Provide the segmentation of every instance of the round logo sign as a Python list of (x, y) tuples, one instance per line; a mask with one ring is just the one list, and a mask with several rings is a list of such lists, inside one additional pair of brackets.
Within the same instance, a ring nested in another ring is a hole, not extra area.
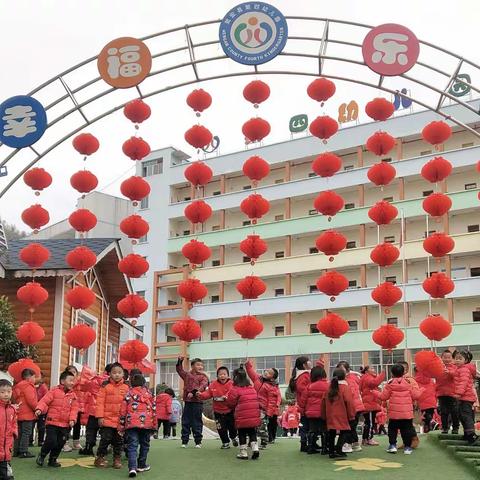
[(388, 76), (394, 76), (403, 74), (412, 68), (418, 59), (420, 47), (419, 42), (414, 33), (404, 26), (397, 24), (383, 24), (372, 29), (366, 36), (362, 45), (362, 52), (364, 60), (368, 67), (375, 72), (381, 75)]
[(286, 20), (282, 13), (276, 8), (266, 3), (258, 2), (245, 2), (231, 9), (225, 16), (221, 22), (219, 32), (220, 43), (226, 55), (236, 62), (247, 65), (257, 65), (265, 63), (276, 57), (284, 49), (288, 35), (288, 28)]
[(0, 128), (0, 141), (6, 145), (13, 148), (23, 148), (31, 145), (37, 142), (43, 135), (47, 127), (47, 118), (45, 109), (39, 101), (32, 97), (23, 95), (20, 95), (9, 98), (0, 104), (0, 117), (1, 121)]
[(98, 57), (97, 61), (97, 65), (100, 75), (104, 81), (113, 87), (118, 88), (127, 88), (135, 86), (141, 83), (150, 72), (152, 64), (152, 56), (147, 46), (140, 40), (130, 37), (122, 37), (111, 41), (103, 48)]

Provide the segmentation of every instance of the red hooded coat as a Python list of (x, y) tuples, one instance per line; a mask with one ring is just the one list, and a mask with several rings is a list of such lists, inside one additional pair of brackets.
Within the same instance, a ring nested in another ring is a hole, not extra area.
[(419, 372), (417, 372), (415, 376), (415, 380), (421, 390), (423, 390), (420, 396), (417, 401), (418, 408), (421, 410), (431, 409), (437, 407), (436, 389), (435, 381), (431, 378), (426, 376)]
[(338, 395), (331, 401), (326, 393), (322, 402), (322, 417), (326, 422), (328, 430), (350, 430), (350, 421), (354, 419), (356, 414), (354, 403), (350, 389), (346, 381), (342, 380), (337, 383), (339, 383), (339, 388)]
[(37, 410), (41, 410), (42, 414), (47, 414), (46, 421), (46, 425), (52, 425), (64, 428), (69, 427), (69, 421), (77, 422), (78, 406), (75, 393), (71, 390), (66, 392), (63, 385), (58, 385), (50, 390), (37, 405)]
[(456, 365), (452, 363), (452, 364), (445, 365), (445, 371), (442, 376), (437, 379), (436, 384), (436, 393), (437, 397), (443, 396), (454, 397), (455, 393), (454, 377), (457, 369)]
[(241, 386), (233, 386), (227, 397), (227, 405), (232, 409), (234, 409), (235, 422), (236, 428), (253, 428), (259, 426), (261, 422), (260, 413), (260, 406), (257, 392), (253, 386), (239, 387)]
[(17, 413), (15, 407), (9, 403), (4, 402), (0, 400), (0, 462), (8, 462), (11, 460), (11, 456), (14, 439), (18, 437), (17, 418)]
[(158, 420), (165, 420), (163, 421), (169, 420), (172, 413), (172, 400), (173, 400), (172, 396), (167, 393), (161, 393), (156, 396), (156, 415)]
[(120, 408), (119, 423), (118, 430), (122, 431), (135, 428), (150, 430), (156, 430), (157, 426), (156, 411), (156, 407), (154, 398), (147, 388), (143, 387), (133, 387), (128, 391), (123, 400)]
[(302, 401), (304, 401), (304, 405), (300, 405), (300, 408), (304, 411), (307, 418), (321, 418), (322, 404), (325, 395), (329, 388), (329, 383), (325, 377), (325, 379), (321, 379), (310, 384), (306, 392), (302, 397)]
[(272, 416), (278, 414), (279, 402), (279, 397), (281, 400), (281, 396), (279, 388), (277, 384), (260, 377), (254, 369), (250, 361), (245, 362), (245, 368), (249, 377), (253, 383), (254, 387), (257, 392), (261, 408), (267, 416)]
[(22, 380), (13, 387), (13, 397), (18, 405), (19, 405), (17, 414), (18, 416), (18, 421), (30, 421), (36, 419), (35, 413), (34, 413), (37, 407), (37, 394), (35, 386), (33, 382), (34, 376), (30, 379)]
[(391, 420), (396, 420), (413, 419), (413, 402), (419, 398), (423, 390), (415, 389), (410, 382), (403, 377), (399, 378), (394, 378), (388, 381), (383, 391), (379, 394), (377, 394), (378, 398), (383, 401), (388, 401), (388, 418)]
[(213, 411), (220, 414), (224, 414), (228, 413), (232, 410), (226, 403), (225, 399), (230, 391), (233, 387), (233, 382), (229, 377), (224, 384), (217, 380), (213, 381), (208, 387), (208, 389), (200, 393), (199, 396), (201, 400), (205, 400), (213, 398)]
[(381, 406), (378, 397), (374, 392), (379, 392), (379, 386), (385, 379), (385, 372), (383, 372), (378, 375), (373, 371), (369, 370), (361, 377), (359, 386), (364, 406), (366, 412), (373, 411), (381, 411)]
[(471, 402), (475, 402), (477, 399), (474, 386), (474, 377), (473, 370), (469, 364), (465, 364), (457, 368), (456, 373), (454, 379), (455, 395), (459, 400), (464, 401)]

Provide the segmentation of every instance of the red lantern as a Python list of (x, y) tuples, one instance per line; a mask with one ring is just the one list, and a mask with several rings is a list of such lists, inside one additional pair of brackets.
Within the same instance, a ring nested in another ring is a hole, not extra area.
[(27, 283), (21, 287), (17, 291), (17, 296), (18, 300), (27, 305), (32, 309), (36, 308), (42, 304), (46, 302), (49, 296), (48, 291), (44, 288), (38, 283), (33, 281)]
[(128, 294), (117, 303), (117, 308), (120, 313), (126, 318), (137, 318), (145, 312), (148, 308), (148, 302), (144, 298), (137, 294)]
[(242, 317), (234, 323), (234, 329), (236, 333), (240, 335), (244, 339), (253, 339), (260, 334), (263, 330), (263, 325), (255, 316), (247, 315)]
[(17, 329), (16, 336), (19, 341), (25, 345), (34, 345), (39, 343), (45, 336), (45, 332), (43, 328), (37, 323), (32, 321), (26, 321)]
[(442, 361), (439, 356), (432, 351), (423, 350), (416, 353), (414, 359), (417, 370), (424, 375), (431, 378), (438, 378), (442, 377), (445, 371), (445, 367)]
[(97, 222), (97, 218), (90, 210), (86, 209), (78, 209), (69, 216), (69, 222), (72, 227), (75, 230), (79, 232), (88, 232), (96, 226)]
[(191, 303), (195, 303), (203, 299), (208, 293), (207, 287), (201, 283), (198, 279), (190, 278), (183, 281), (178, 285), (177, 290), (178, 294), (187, 302)]
[(236, 288), (238, 292), (242, 295), (243, 299), (256, 299), (263, 294), (266, 290), (266, 285), (260, 277), (251, 275), (246, 277), (237, 283)]
[(326, 116), (318, 116), (310, 125), (309, 129), (311, 134), (316, 137), (322, 139), (326, 144), (326, 140), (335, 134), (338, 130), (338, 124), (332, 117)]
[(451, 163), (447, 160), (442, 157), (434, 157), (423, 166), (421, 170), (421, 174), (423, 178), (432, 183), (436, 183), (441, 181), (448, 177), (451, 173), (453, 168)]
[(321, 77), (316, 79), (311, 82), (307, 88), (307, 93), (310, 98), (319, 102), (324, 102), (330, 98), (335, 94), (336, 88), (335, 84), (331, 81), (325, 78)]
[(382, 161), (378, 163), (371, 166), (368, 171), (367, 174), (368, 179), (373, 183), (378, 186), (384, 186), (390, 184), (396, 175), (396, 169), (388, 162)]
[(268, 163), (262, 158), (258, 156), (250, 156), (244, 163), (242, 168), (243, 172), (250, 180), (255, 181), (260, 181), (270, 173), (270, 167)]
[(243, 254), (248, 257), (253, 261), (257, 260), (260, 256), (267, 252), (268, 248), (267, 243), (261, 239), (259, 235), (248, 235), (246, 239), (241, 242), (239, 247)]
[(386, 242), (376, 246), (371, 252), (370, 257), (372, 262), (382, 267), (390, 266), (399, 258), (400, 252), (398, 248), (392, 244)]
[(396, 143), (394, 137), (383, 131), (376, 132), (367, 139), (366, 146), (367, 150), (373, 153), (378, 156), (382, 156), (388, 154), (394, 147)]
[(450, 335), (452, 331), (452, 325), (446, 319), (439, 315), (430, 315), (420, 322), (419, 328), (422, 334), (430, 340), (433, 341), (441, 341)]
[(213, 138), (212, 133), (205, 127), (201, 125), (193, 125), (190, 129), (186, 131), (184, 137), (187, 143), (188, 143), (195, 148), (200, 149), (205, 147), (211, 143)]
[(38, 243), (30, 243), (19, 252), (19, 257), (21, 261), (29, 266), (30, 268), (35, 269), (40, 268), (50, 257), (50, 251), (42, 245)]
[(325, 254), (330, 256), (329, 260), (333, 262), (333, 256), (338, 254), (342, 250), (346, 247), (347, 240), (345, 236), (338, 232), (334, 230), (327, 230), (320, 235), (316, 240), (316, 245), (317, 249)]
[(92, 250), (85, 246), (78, 246), (72, 250), (67, 254), (65, 258), (66, 262), (69, 266), (75, 270), (80, 271), (86, 271), (93, 267), (96, 264), (97, 260), (96, 254)]
[(80, 285), (75, 287), (67, 292), (66, 297), (67, 302), (72, 308), (77, 309), (87, 309), (95, 303), (96, 297), (94, 292), (88, 288)]
[(252, 118), (243, 124), (242, 128), (242, 132), (245, 137), (251, 142), (255, 142), (260, 141), (264, 138), (270, 133), (271, 129), (269, 122), (261, 118), (257, 117), (256, 118)]
[(192, 239), (182, 247), (182, 253), (184, 257), (188, 259), (191, 264), (196, 265), (201, 265), (205, 261), (211, 256), (211, 249), (202, 242)]
[(93, 328), (86, 324), (79, 324), (72, 327), (66, 332), (65, 337), (66, 342), (70, 347), (81, 350), (86, 350), (95, 342), (96, 338), (96, 333)]
[(451, 199), (446, 195), (442, 193), (432, 193), (424, 199), (422, 204), (423, 208), (427, 213), (433, 217), (440, 217), (447, 213), (450, 209), (452, 205)]
[(140, 137), (132, 137), (123, 143), (122, 148), (123, 153), (132, 160), (141, 160), (148, 155), (151, 151), (150, 145), (144, 140)]
[(423, 243), (423, 247), (425, 251), (429, 253), (434, 257), (442, 257), (446, 255), (452, 251), (455, 247), (455, 243), (453, 239), (449, 236), (444, 233), (433, 233), (426, 238)]
[(120, 190), (123, 195), (128, 198), (132, 201), (140, 201), (148, 196), (151, 190), (149, 183), (141, 177), (137, 176), (133, 176), (121, 182)]
[(185, 318), (175, 322), (172, 327), (172, 331), (181, 341), (190, 342), (201, 337), (202, 332), (199, 323), (194, 320), (190, 318)]
[(325, 273), (317, 280), (316, 285), (319, 291), (331, 297), (330, 300), (334, 301), (336, 296), (337, 296), (348, 288), (349, 284), (348, 279), (343, 275), (335, 271), (330, 271)]
[(97, 138), (93, 135), (89, 133), (83, 133), (76, 136), (73, 140), (72, 144), (76, 151), (81, 154), (88, 156), (96, 152), (99, 148), (99, 142)]
[(141, 123), (150, 117), (151, 113), (151, 108), (141, 99), (134, 99), (126, 104), (123, 111), (125, 117), (134, 123)]
[(149, 264), (146, 259), (142, 256), (137, 254), (130, 254), (121, 259), (118, 263), (118, 267), (119, 271), (125, 275), (130, 278), (138, 278), (145, 274), (149, 269)]
[[(316, 326), (319, 332), (323, 334), (331, 339), (338, 339), (349, 331), (349, 325), (347, 321), (340, 316), (334, 313), (330, 312), (318, 321)], [(332, 343), (332, 340), (329, 342)]]
[(255, 220), (260, 218), (265, 215), (269, 211), (270, 207), (269, 201), (265, 199), (262, 195), (258, 194), (251, 194), (241, 202), (240, 207), (241, 211), (251, 219)]
[(253, 104), (257, 107), (261, 103), (268, 99), (270, 95), (270, 89), (268, 85), (264, 82), (260, 80), (254, 80), (246, 85), (243, 91), (243, 95), (246, 100)]
[(198, 114), (202, 112), (211, 106), (212, 102), (212, 98), (209, 93), (202, 89), (194, 89), (187, 97), (186, 102), (188, 106), (194, 110)]
[(443, 121), (432, 121), (422, 129), (422, 136), (425, 141), (433, 145), (436, 145), (444, 143), (451, 136), (452, 132), (451, 128), (448, 124)]
[(41, 191), (51, 185), (52, 181), (52, 178), (50, 174), (42, 168), (32, 168), (25, 173), (23, 177), (25, 184), (31, 188), (36, 191)]
[(393, 103), (382, 97), (374, 99), (366, 104), (365, 109), (366, 114), (371, 118), (376, 121), (384, 121), (388, 119), (394, 112), (395, 108)]
[(211, 179), (213, 174), (211, 168), (204, 163), (200, 161), (196, 161), (188, 166), (185, 170), (184, 173), (185, 178), (194, 186), (203, 186), (207, 184)]
[(404, 333), (398, 328), (394, 325), (390, 324), (386, 324), (381, 326), (372, 333), (372, 338), (375, 343), (380, 346), (384, 349), (389, 350), (395, 349), (404, 339)]
[(396, 218), (398, 213), (398, 209), (387, 201), (383, 200), (378, 202), (368, 210), (368, 217), (378, 225), (385, 225), (389, 224)]
[(81, 193), (88, 193), (96, 188), (98, 184), (98, 180), (96, 176), (91, 172), (87, 170), (81, 170), (72, 175), (70, 179), (70, 183), (72, 187), (76, 190)]
[(149, 225), (141, 216), (137, 215), (132, 215), (127, 217), (120, 222), (120, 230), (126, 235), (130, 238), (139, 239), (147, 234), (149, 230)]
[(454, 282), (443, 272), (436, 273), (432, 273), (430, 277), (426, 278), (423, 282), (422, 286), (426, 293), (427, 293), (433, 298), (443, 298), (454, 290), (455, 286)]
[(402, 290), (391, 282), (384, 282), (372, 290), (371, 295), (372, 299), (377, 303), (383, 307), (390, 307), (396, 304), (402, 297)]
[(342, 165), (342, 159), (336, 155), (329, 152), (325, 152), (316, 157), (312, 164), (312, 170), (318, 175), (322, 177), (330, 177), (339, 171)]
[(36, 377), (39, 378), (41, 375), (40, 367), (34, 362), (29, 358), (23, 358), (11, 364), (8, 368), (8, 372), (13, 378), (16, 383), (22, 382), (22, 374), (23, 370), (28, 369), (34, 371)]
[(119, 350), (119, 358), (128, 362), (135, 364), (141, 362), (147, 356), (149, 351), (149, 347), (144, 343), (139, 340), (129, 340), (122, 345)]
[(322, 214), (330, 217), (336, 215), (344, 206), (344, 201), (342, 197), (333, 191), (328, 190), (322, 192), (318, 195), (314, 201), (314, 206), (317, 211)]
[(194, 224), (199, 223), (203, 223), (211, 217), (212, 213), (212, 209), (207, 203), (202, 200), (195, 200), (187, 206), (184, 210), (184, 215), (190, 222)]
[(39, 229), (48, 223), (50, 219), (48, 211), (38, 204), (36, 204), (31, 206), (23, 211), (21, 217), (23, 222), (27, 225), (33, 230), (37, 230)]

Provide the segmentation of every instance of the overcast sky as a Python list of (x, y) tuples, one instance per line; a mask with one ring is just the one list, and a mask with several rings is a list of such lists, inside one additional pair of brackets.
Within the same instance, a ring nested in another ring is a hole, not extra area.
[[(114, 38), (122, 36), (140, 37), (187, 24), (221, 18), (229, 8), (241, 2), (233, 0), (127, 0), (0, 0), (0, 43), (2, 47), (2, 64), (0, 70), (1, 100), (14, 95), (25, 94), (48, 79), (90, 57), (98, 54), (104, 45)], [(419, 38), (461, 54), (475, 62), (480, 62), (476, 38), (480, 19), (478, 0), (422, 0), (404, 0), (400, 2), (371, 0), (336, 0), (332, 2), (321, 2), (317, 0), (269, 0), (285, 14), (348, 20), (374, 25), (385, 23), (400, 23), (410, 28)], [(241, 92), (249, 77), (212, 81), (203, 86), (213, 95), (214, 105), (200, 120), (222, 139), (221, 153), (242, 149), (241, 124), (256, 113), (243, 99)], [(88, 166), (100, 179), (99, 189), (117, 195), (121, 180), (133, 174), (134, 163), (122, 155), (121, 143), (134, 133), (132, 125), (119, 112), (85, 129), (98, 137), (102, 146), (98, 153), (89, 160)], [(194, 86), (174, 90), (147, 100), (154, 113), (141, 130), (141, 135), (155, 148), (172, 145), (192, 155), (192, 150), (183, 139), (184, 131), (197, 121), (185, 103), (185, 98)], [(272, 133), (266, 143), (288, 139), (288, 119), (295, 114), (304, 112), (313, 117), (321, 112), (304, 93), (311, 77), (286, 77), (272, 76), (264, 78), (271, 85), (272, 97), (258, 112), (272, 123)], [(69, 185), (69, 176), (83, 166), (68, 140), (38, 164), (54, 175), (54, 187), (40, 196), (40, 201), (50, 212), (52, 222), (65, 218), (74, 208), (77, 195)], [(21, 211), (39, 199), (20, 180), (0, 202), (0, 217), (27, 230), (20, 220)], [(356, 98), (362, 109), (365, 102), (378, 95), (378, 91), (338, 82), (336, 95), (322, 110), (336, 118), (339, 104)], [(189, 78), (191, 69), (151, 78), (145, 84), (145, 91), (152, 91)], [(79, 124), (80, 118), (76, 117), (59, 123), (56, 130), (39, 141), (35, 148), (42, 151), (57, 139)], [(91, 118), (129, 98), (135, 98), (135, 91), (119, 92), (116, 97), (95, 102), (87, 112)], [(154, 53), (186, 43), (184, 34), (148, 44)], [(1, 190), (16, 171), (31, 158), (31, 152), (25, 152), (11, 163), (8, 177), (0, 178)], [(292, 22), (289, 26), (291, 32), (320, 36), (319, 25)], [(80, 74), (65, 79), (73, 88), (98, 75), (93, 66)], [(361, 44), (362, 38), (354, 30), (333, 29), (333, 35)], [(217, 27), (192, 32), (194, 42), (215, 39)], [(45, 104), (62, 94), (61, 85), (56, 86), (36, 97)], [(319, 46), (288, 43), (285, 51), (311, 51)], [(95, 93), (107, 89), (103, 83), (85, 93), (80, 102)], [(388, 86), (399, 89), (406, 84), (399, 79), (392, 79)], [(10, 151), (3, 145), (0, 149), (0, 160)], [(60, 108), (49, 113), (49, 120), (62, 112)], [(216, 47), (208, 53), (220, 54), (220, 47)], [(166, 64), (158, 62), (153, 68), (163, 68)], [(300, 64), (291, 62), (291, 69), (298, 69)], [(349, 72), (344, 66), (342, 71), (346, 76)], [(181, 54), (176, 60), (186, 60)], [(366, 120), (362, 110), (360, 120)], [(201, 74), (211, 73), (204, 69)]]

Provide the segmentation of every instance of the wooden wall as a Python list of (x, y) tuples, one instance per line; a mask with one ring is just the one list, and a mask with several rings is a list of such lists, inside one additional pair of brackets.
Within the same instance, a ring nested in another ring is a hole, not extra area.
[(108, 331), (108, 341), (110, 342), (118, 348), (120, 341), (120, 332), (121, 328), (120, 324), (115, 321), (110, 321)]

